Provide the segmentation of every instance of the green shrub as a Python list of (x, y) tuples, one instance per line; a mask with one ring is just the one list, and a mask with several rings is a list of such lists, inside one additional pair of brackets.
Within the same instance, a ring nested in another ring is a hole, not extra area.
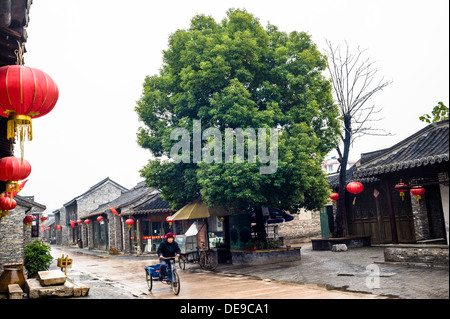
[(50, 245), (43, 244), (36, 238), (31, 244), (25, 246), (24, 253), (24, 265), (28, 272), (28, 275), (35, 275), (40, 271), (44, 271), (48, 270), (52, 262), (53, 258), (50, 253), (51, 248)]

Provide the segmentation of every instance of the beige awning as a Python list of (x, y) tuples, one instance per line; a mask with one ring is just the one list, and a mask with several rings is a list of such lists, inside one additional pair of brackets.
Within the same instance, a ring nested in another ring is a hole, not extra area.
[(201, 199), (195, 201), (188, 204), (179, 210), (173, 215), (171, 217), (172, 220), (177, 220), (198, 219), (207, 218), (215, 216), (218, 217), (231, 215), (232, 213), (225, 209), (221, 207), (208, 208)]

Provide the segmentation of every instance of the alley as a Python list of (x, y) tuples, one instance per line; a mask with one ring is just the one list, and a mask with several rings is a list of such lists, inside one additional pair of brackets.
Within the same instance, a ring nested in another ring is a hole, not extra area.
[[(158, 261), (152, 256), (146, 257), (112, 256), (104, 255), (89, 255), (81, 253), (76, 253), (74, 249), (52, 246), (52, 254), (55, 259), (64, 254), (73, 259), (73, 266), (67, 270), (67, 275), (70, 280), (83, 283), (91, 287), (88, 298), (93, 299), (134, 299), (138, 298), (149, 299), (281, 299), (287, 298), (292, 299), (368, 299), (381, 298), (375, 295), (356, 293), (325, 289), (317, 286), (258, 279), (254, 277), (242, 275), (231, 275), (220, 273), (184, 271), (179, 270), (181, 282), (181, 293), (177, 296), (173, 295), (166, 284), (158, 282), (154, 284), (151, 292), (148, 291), (145, 279), (144, 266), (154, 264)], [(51, 267), (56, 269), (56, 261)]]

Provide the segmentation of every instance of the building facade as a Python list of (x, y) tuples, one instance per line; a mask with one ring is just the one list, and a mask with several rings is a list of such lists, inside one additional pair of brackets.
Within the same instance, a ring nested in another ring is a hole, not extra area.
[(108, 177), (91, 187), (84, 193), (74, 198), (65, 204), (59, 209), (53, 212), (55, 216), (55, 224), (61, 226), (60, 242), (58, 239), (57, 243), (65, 246), (78, 244), (78, 242), (83, 240), (83, 225), (76, 222), (86, 217), (90, 212), (96, 209), (103, 204), (108, 203), (122, 195), (128, 189), (115, 182)]
[[(356, 180), (364, 184), (364, 191), (356, 195), (347, 193), (346, 200), (346, 224), (347, 234), (353, 236), (371, 236), (371, 243), (412, 243), (425, 242), (448, 243), (449, 231), (449, 210), (448, 206), (449, 172), (449, 121), (445, 120), (431, 124), (393, 146), (382, 150), (362, 154), (360, 159), (347, 173), (347, 182)], [(329, 183), (335, 192), (339, 189), (338, 176), (329, 176)], [(410, 189), (421, 186), (426, 192), (419, 198), (411, 194)], [(397, 187), (400, 183), (404, 183), (403, 192)]]

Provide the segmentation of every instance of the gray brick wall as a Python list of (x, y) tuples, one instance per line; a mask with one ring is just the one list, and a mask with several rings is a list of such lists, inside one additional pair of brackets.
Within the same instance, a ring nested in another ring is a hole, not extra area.
[(15, 209), (10, 211), (8, 216), (4, 220), (0, 222), (0, 271), (2, 270), (5, 263), (22, 263), (24, 255), (24, 247), (32, 242), (35, 238), (31, 238), (31, 227), (27, 227), (23, 222), (23, 220), (27, 214), (42, 212), (42, 210), (33, 208), (31, 211), (28, 207), (17, 205)]

